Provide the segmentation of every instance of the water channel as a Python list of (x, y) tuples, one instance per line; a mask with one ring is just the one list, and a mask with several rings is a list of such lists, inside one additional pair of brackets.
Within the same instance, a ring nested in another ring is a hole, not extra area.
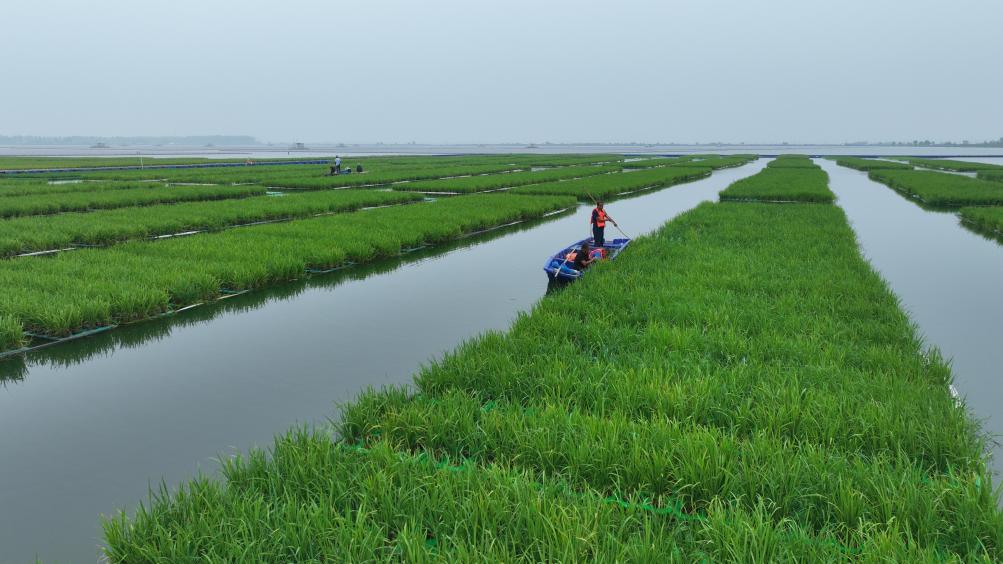
[[(215, 472), (215, 457), (270, 444), (272, 437), (294, 425), (321, 422), (337, 415), (336, 403), (348, 401), (368, 386), (408, 382), (417, 367), (482, 331), (506, 328), (519, 312), (526, 311), (547, 291), (544, 258), (569, 242), (588, 235), (588, 206), (563, 215), (470, 238), (452, 245), (230, 299), (166, 320), (137, 324), (0, 363), (0, 562), (96, 560), (101, 534), (99, 516), (134, 507), (162, 482), (172, 486), (198, 472)], [(709, 179), (613, 201), (607, 209), (630, 236), (643, 235), (703, 201), (716, 200), (718, 192), (737, 179), (758, 172), (767, 162), (761, 159), (743, 167), (715, 172)]]

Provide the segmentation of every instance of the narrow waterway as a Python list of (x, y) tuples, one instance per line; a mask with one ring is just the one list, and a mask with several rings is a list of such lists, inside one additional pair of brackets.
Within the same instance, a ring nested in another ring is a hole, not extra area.
[[(215, 472), (217, 456), (270, 444), (272, 436), (294, 425), (318, 422), (337, 415), (335, 403), (347, 401), (369, 386), (408, 382), (417, 367), (482, 331), (506, 328), (519, 312), (526, 311), (546, 292), (545, 258), (557, 249), (588, 234), (588, 206), (558, 217), (467, 239), (454, 245), (226, 300), (167, 320), (143, 323), (0, 363), (0, 562), (95, 560), (101, 537), (99, 515), (134, 507), (162, 482), (172, 486), (199, 471)], [(607, 210), (632, 237), (647, 233), (701, 202), (714, 199), (729, 183), (762, 169), (765, 159), (739, 168), (716, 172), (708, 179), (611, 202)]]
[[(998, 440), (1003, 434), (1003, 310), (1003, 302), (1000, 298), (1000, 284), (1003, 279), (1003, 245), (962, 227), (956, 213), (926, 210), (882, 184), (869, 180), (867, 174), (838, 166), (831, 161), (816, 159), (829, 174), (831, 186), (852, 224), (865, 255), (893, 289), (929, 344), (938, 348), (952, 363), (956, 388), (975, 417), (983, 421), (983, 427)], [(1003, 471), (1003, 450), (995, 443), (992, 464), (998, 484)]]

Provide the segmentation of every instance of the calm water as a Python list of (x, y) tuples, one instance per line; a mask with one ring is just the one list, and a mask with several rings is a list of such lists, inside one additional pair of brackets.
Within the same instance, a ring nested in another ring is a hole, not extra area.
[[(955, 386), (974, 415), (983, 421), (984, 429), (998, 437), (1003, 435), (1003, 307), (999, 291), (1003, 275), (1003, 246), (963, 227), (955, 213), (925, 210), (886, 186), (869, 180), (865, 173), (837, 166), (830, 161), (816, 160), (829, 173), (832, 188), (850, 219), (866, 256), (888, 282), (929, 343), (953, 360)], [(993, 465), (998, 481), (1003, 469), (1003, 450), (996, 444)]]
[[(485, 329), (506, 329), (518, 312), (528, 310), (546, 291), (547, 281), (541, 267), (551, 251), (588, 234), (588, 207), (549, 220), (469, 239), (456, 246), (377, 265), (227, 300), (168, 321), (140, 324), (0, 364), (0, 431), (0, 561), (24, 562), (37, 555), (46, 561), (88, 561), (96, 558), (100, 535), (98, 515), (136, 506), (162, 479), (171, 486), (198, 471), (215, 471), (214, 456), (270, 444), (272, 436), (298, 423), (319, 422), (336, 415), (335, 403), (349, 400), (365, 387), (408, 382), (418, 366)], [(608, 210), (632, 237), (644, 234), (704, 200), (715, 200), (718, 192), (736, 179), (758, 172), (765, 160), (741, 168), (722, 171), (705, 180), (610, 203)]]

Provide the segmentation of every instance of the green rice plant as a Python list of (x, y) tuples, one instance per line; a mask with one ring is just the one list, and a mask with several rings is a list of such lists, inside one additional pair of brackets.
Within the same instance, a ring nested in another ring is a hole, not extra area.
[(234, 200), (224, 200), (101, 210), (84, 213), (65, 213), (52, 216), (27, 216), (0, 221), (0, 256), (62, 248), (77, 244), (94, 245), (110, 244), (127, 240), (180, 233), (195, 230), (216, 230), (235, 225), (264, 221), (300, 218), (326, 213), (352, 211), (363, 207), (389, 205), (418, 201), (424, 196), (409, 193), (368, 190), (346, 190), (306, 192), (276, 197), (263, 197)]
[(989, 170), (981, 170), (977, 172), (977, 178), (983, 180), (1001, 182), (1003, 182), (1003, 171)]
[(415, 389), (395, 388), (369, 393), (343, 409), (338, 442), (323, 434), (294, 431), (276, 440), (274, 449), (223, 462), (223, 482), (202, 478), (155, 497), (132, 518), (122, 515), (104, 524), (111, 561), (213, 559), (234, 560), (250, 545), (265, 560), (379, 559), (577, 561), (997, 561), (1003, 556), (1003, 519), (984, 459), (984, 442), (975, 423), (949, 394), (950, 370), (933, 351), (925, 351), (915, 329), (883, 281), (862, 257), (844, 214), (837, 206), (707, 203), (679, 217), (652, 236), (639, 239), (613, 263), (598, 264), (587, 278), (543, 300), (505, 334), (494, 332), (472, 340), (419, 372)]
[(19, 348), (25, 345), (27, 341), (20, 323), (16, 318), (8, 315), (0, 315), (0, 351), (15, 349)]
[(902, 159), (915, 166), (955, 172), (1003, 171), (1003, 166), (991, 164), (956, 160), (947, 159), (907, 158)]
[(21, 196), (11, 196), (0, 198), (0, 218), (53, 214), (62, 212), (120, 208), (189, 201), (204, 201), (243, 198), (253, 196), (263, 196), (267, 190), (260, 186), (174, 186), (150, 185), (150, 186), (57, 194), (32, 194)]
[(266, 183), (271, 186), (286, 190), (297, 189), (317, 189), (358, 186), (382, 186), (402, 182), (432, 179), (494, 174), (524, 169), (526, 165), (504, 164), (495, 165), (467, 165), (368, 172), (368, 173), (331, 176), (287, 177), (269, 178)]
[(667, 167), (646, 169), (633, 172), (598, 175), (574, 180), (560, 181), (517, 187), (508, 191), (514, 194), (550, 195), (572, 195), (583, 201), (589, 201), (593, 198), (608, 198), (627, 193), (671, 186), (704, 178), (712, 174), (708, 168), (682, 168), (671, 166)]
[(1003, 235), (1003, 207), (967, 207), (959, 209), (959, 215), (964, 223), (973, 227), (977, 230), (999, 236)]
[(138, 319), (219, 296), (224, 289), (237, 290), (256, 288), (302, 276), (305, 269), (323, 269), (400, 254), (401, 250), (452, 239), (461, 235), (523, 219), (537, 218), (547, 213), (575, 205), (569, 197), (539, 197), (491, 194), (446, 199), (431, 203), (377, 209), (228, 230), (159, 241), (133, 241), (103, 249), (78, 250), (43, 259), (20, 259), (0, 261), (0, 315), (12, 316), (28, 331), (53, 335), (64, 335), (89, 328)]
[(769, 163), (767, 165), (768, 168), (814, 168), (817, 167), (807, 155), (789, 154), (787, 155), (780, 155)]
[(871, 179), (882, 183), (909, 197), (927, 205), (941, 207), (982, 206), (1003, 204), (1003, 184), (947, 173), (928, 171), (907, 171), (875, 170), (868, 173)]
[(404, 456), (379, 443), (365, 450), (337, 444), (324, 435), (295, 431), (277, 439), (270, 455), (260, 451), (224, 462), (225, 485), (200, 477), (173, 494), (161, 491), (131, 519), (123, 514), (104, 523), (107, 559), (112, 562), (241, 561), (247, 559), (250, 546), (257, 561), (327, 561), (534, 562), (850, 561), (863, 552), (876, 560), (930, 562), (942, 561), (948, 555), (925, 548), (889, 542), (884, 538), (867, 539), (860, 550), (851, 550), (832, 535), (811, 535), (790, 522), (774, 523), (764, 508), (748, 511), (715, 505), (702, 520), (661, 510), (641, 500), (617, 501), (589, 492), (576, 492), (564, 483), (498, 464), (484, 467), (438, 462), (423, 456)]
[(621, 171), (619, 164), (595, 166), (587, 165), (562, 167), (536, 171), (513, 172), (501, 174), (480, 175), (446, 179), (406, 182), (393, 185), (393, 190), (441, 193), (473, 193), (512, 187), (588, 177)]
[(714, 170), (725, 168), (731, 168), (741, 166), (758, 158), (758, 155), (731, 155), (727, 156), (709, 155), (695, 155), (689, 159), (669, 166), (689, 168), (708, 168)]
[(833, 159), (838, 165), (862, 171), (878, 170), (882, 169), (903, 170), (912, 170), (912, 165), (899, 162), (881, 159), (870, 159), (851, 157), (841, 157)]
[(51, 195), (55, 197), (61, 194), (69, 194), (91, 192), (98, 192), (125, 189), (149, 188), (163, 185), (159, 183), (141, 182), (93, 181), (75, 181), (67, 183), (51, 183), (45, 180), (15, 181), (8, 179), (0, 179), (0, 197), (38, 195)]
[(720, 193), (720, 201), (797, 202), (833, 203), (835, 196), (828, 187), (828, 175), (808, 159), (805, 159), (812, 167), (801, 166), (801, 158), (788, 158), (786, 162), (797, 162), (798, 166), (791, 165), (771, 166), (773, 162), (755, 175), (738, 180)]

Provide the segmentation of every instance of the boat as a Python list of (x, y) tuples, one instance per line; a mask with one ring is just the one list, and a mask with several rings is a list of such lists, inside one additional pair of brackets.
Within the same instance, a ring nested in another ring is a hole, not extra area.
[[(573, 268), (573, 262), (567, 258), (571, 252), (579, 250), (584, 242), (593, 247), (593, 238), (590, 237), (577, 242), (559, 251), (549, 258), (543, 268), (551, 280), (571, 281), (576, 280), (582, 276), (583, 272)], [(632, 241), (627, 238), (618, 238), (611, 240), (606, 240), (602, 248), (603, 260), (612, 260)], [(591, 252), (595, 253), (600, 250), (594, 247)]]

